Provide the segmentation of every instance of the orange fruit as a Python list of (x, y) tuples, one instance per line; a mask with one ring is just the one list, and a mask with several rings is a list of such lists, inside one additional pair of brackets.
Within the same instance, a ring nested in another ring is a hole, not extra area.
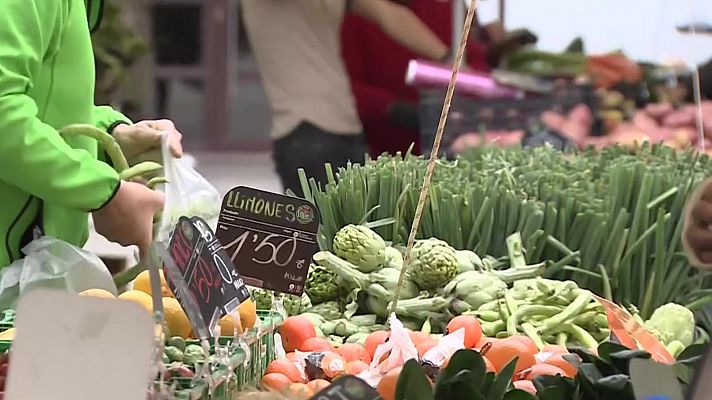
[(239, 314), (235, 314), (238, 316), (238, 319), (233, 318), (233, 315), (227, 314), (220, 319), (218, 323), (221, 329), (221, 336), (226, 336), (233, 337), (236, 329), (238, 333), (242, 333), (242, 328), (241, 321), (239, 318)]
[[(150, 281), (150, 272), (147, 270), (142, 272), (137, 276), (133, 282), (133, 289), (142, 291), (152, 296)], [(164, 275), (163, 270), (159, 270), (160, 281), (161, 285), (161, 293), (162, 297), (175, 297), (168, 284)]]
[(547, 345), (540, 351), (546, 353), (563, 354), (567, 354), (569, 353), (567, 348), (563, 346), (557, 345)]
[(532, 394), (536, 394), (536, 389), (532, 381), (528, 380), (519, 380), (513, 382), (514, 387), (517, 389), (523, 390)]
[(416, 350), (417, 349), (419, 357), (422, 358), (429, 350), (438, 345), (438, 342), (432, 339), (428, 341), (426, 341), (417, 346)]
[(322, 359), (321, 360), (321, 369), (325, 376), (331, 379), (343, 374), (346, 368), (346, 363), (342, 357), (338, 354), (332, 351), (325, 351)]
[(385, 343), (388, 339), (390, 335), (390, 332), (384, 331), (377, 331), (372, 333), (366, 338), (364, 346), (369, 355), (372, 360), (376, 350), (379, 345)]
[(306, 384), (302, 383), (291, 383), (282, 393), (291, 400), (308, 400), (314, 395), (314, 391)]
[(298, 360), (298, 358), (295, 352), (289, 352), (291, 353), (287, 353), (286, 356), (287, 359), (292, 362), (297, 362)]
[(297, 316), (288, 317), (283, 323), (279, 330), (281, 336), (285, 352), (292, 352), (297, 349), (308, 339), (316, 337), (316, 331), (312, 322), (306, 317), (297, 315)]
[(512, 340), (517, 341), (523, 344), (528, 348), (530, 353), (535, 354), (539, 352), (539, 350), (537, 346), (531, 338), (527, 336), (523, 335), (516, 335), (510, 337), (504, 340)]
[(383, 376), (381, 380), (377, 386), (377, 391), (383, 400), (395, 400), (396, 388), (399, 377), (401, 370), (401, 366), (390, 371)]
[(249, 298), (239, 305), (238, 309), (243, 330), (247, 330), (251, 329), (255, 326), (257, 319), (257, 314), (256, 305), (252, 298)]
[(492, 338), (484, 336), (480, 339), (480, 341), (475, 345), (474, 349), (478, 351), (481, 351), (486, 344), (494, 342), (503, 339)]
[(489, 361), (489, 359), (485, 357), (483, 357), (484, 363), (485, 361), (486, 371), (491, 372), (495, 372), (495, 369), (491, 361)]
[(186, 314), (177, 300), (171, 297), (164, 297), (162, 300), (164, 311), (164, 318), (171, 336), (179, 336), (186, 339), (192, 332), (192, 326)]
[(307, 385), (313, 392), (315, 394), (322, 390), (330, 385), (330, 382), (326, 380), (322, 379), (316, 379), (307, 383)]
[(363, 361), (357, 360), (355, 360), (347, 363), (345, 373), (349, 375), (357, 375), (369, 368), (369, 364)]
[(150, 313), (154, 312), (153, 311), (153, 302), (152, 297), (144, 292), (137, 290), (128, 290), (118, 296), (118, 299), (128, 301), (134, 302), (140, 305)]
[(106, 290), (102, 289), (92, 288), (94, 289), (89, 289), (85, 290), (78, 294), (81, 296), (98, 298), (115, 299), (116, 299), (116, 296), (115, 296), (110, 292)]
[(557, 376), (555, 375), (567, 376), (566, 372), (560, 368), (556, 366), (548, 364), (542, 363), (544, 364), (537, 364), (531, 367), (530, 371), (527, 375), (526, 379), (532, 380), (538, 376), (544, 375), (545, 376)]
[(575, 377), (578, 371), (576, 367), (572, 364), (563, 358), (564, 354), (556, 354), (544, 361), (544, 364), (546, 364), (557, 367), (563, 371), (565, 376), (570, 378)]
[(474, 348), (482, 338), (482, 329), (480, 323), (476, 317), (469, 315), (460, 315), (451, 319), (447, 326), (447, 333), (453, 333), (460, 329), (465, 329), (465, 337), (464, 344), (466, 348)]
[(433, 340), (430, 335), (427, 334), (423, 332), (417, 331), (409, 331), (409, 335), (415, 347), (417, 347), (422, 343), (424, 342)]
[(529, 368), (536, 364), (536, 360), (533, 353), (532, 354), (526, 345), (515, 340), (501, 340), (493, 342), (491, 348), (486, 352), (486, 356), (492, 364), (496, 372), (500, 372), (504, 367), (516, 357), (518, 358), (515, 369), (515, 374), (519, 373), (524, 370)]
[(371, 361), (371, 357), (363, 346), (357, 343), (346, 343), (336, 350), (347, 362), (356, 361), (362, 361), (368, 363)]
[(334, 349), (330, 342), (324, 338), (318, 337), (312, 337), (305, 340), (298, 346), (298, 350), (302, 352), (314, 352), (333, 351)]
[(261, 388), (265, 389), (277, 391), (282, 391), (293, 382), (285, 375), (281, 373), (268, 373), (263, 376), (261, 383)]
[(297, 383), (303, 381), (302, 375), (296, 365), (285, 358), (280, 358), (282, 359), (277, 359), (271, 362), (266, 369), (265, 374), (275, 373), (279, 373), (284, 375), (292, 382)]

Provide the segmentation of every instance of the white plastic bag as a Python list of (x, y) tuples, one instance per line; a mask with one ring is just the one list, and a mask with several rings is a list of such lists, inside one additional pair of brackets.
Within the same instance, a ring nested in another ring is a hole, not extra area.
[(465, 328), (461, 328), (456, 331), (441, 338), (438, 345), (429, 350), (423, 355), (422, 360), (427, 361), (440, 368), (444, 363), (447, 360), (457, 351), (465, 348), (464, 344), (465, 336)]
[(165, 202), (158, 234), (157, 241), (167, 243), (173, 229), (181, 216), (193, 217), (197, 216), (205, 220), (212, 229), (216, 229), (221, 203), (221, 198), (217, 189), (195, 170), (190, 159), (186, 158), (175, 159), (171, 153), (167, 135), (164, 135), (162, 142), (162, 154), (164, 166), (164, 175), (168, 182), (164, 186)]
[(47, 288), (63, 290), (76, 293), (93, 288), (107, 290), (116, 296), (117, 290), (110, 272), (99, 257), (73, 245), (55, 238), (45, 236), (34, 240), (22, 249), (25, 257), (0, 270), (0, 309), (13, 308), (19, 297), (36, 288)]
[[(371, 363), (368, 369), (367, 369), (357, 376), (372, 386), (377, 386), (383, 376), (389, 371), (402, 366), (410, 359), (418, 359), (418, 352), (407, 330), (394, 313), (389, 317), (390, 333), (388, 341), (377, 346)], [(388, 357), (383, 361), (381, 361), (386, 355)]]

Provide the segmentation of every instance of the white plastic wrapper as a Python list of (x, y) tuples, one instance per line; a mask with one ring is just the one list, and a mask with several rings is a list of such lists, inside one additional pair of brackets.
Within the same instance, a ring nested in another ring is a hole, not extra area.
[(465, 348), (464, 344), (465, 336), (465, 329), (461, 328), (456, 331), (441, 338), (438, 345), (429, 350), (423, 355), (422, 360), (429, 362), (436, 366), (440, 367), (447, 360), (457, 351)]
[[(418, 358), (418, 352), (407, 330), (393, 313), (389, 318), (389, 324), (391, 330), (389, 340), (376, 348), (373, 359), (369, 368), (357, 376), (370, 385), (375, 387), (380, 381), (382, 376), (389, 371), (402, 366), (409, 360)], [(384, 362), (379, 361), (387, 354), (389, 355)]]
[(117, 295), (117, 290), (110, 272), (99, 257), (73, 245), (55, 238), (45, 236), (34, 240), (22, 249), (25, 257), (0, 270), (0, 309), (13, 308), (19, 297), (36, 288), (45, 288), (63, 290), (76, 293), (92, 288), (103, 289)]
[(164, 175), (168, 182), (164, 185), (165, 203), (156, 240), (167, 244), (171, 233), (181, 216), (194, 217), (200, 217), (206, 221), (212, 230), (216, 229), (222, 201), (217, 189), (194, 169), (194, 163), (189, 157), (176, 159), (172, 156), (168, 142), (168, 136), (164, 136), (162, 143), (162, 152), (164, 171)]

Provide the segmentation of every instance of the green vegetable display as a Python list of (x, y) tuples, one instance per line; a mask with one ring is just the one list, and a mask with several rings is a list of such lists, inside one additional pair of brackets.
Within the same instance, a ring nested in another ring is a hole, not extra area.
[[(712, 172), (710, 158), (692, 151), (680, 152), (661, 146), (645, 146), (635, 149), (616, 147), (565, 154), (548, 147), (529, 149), (478, 149), (453, 161), (443, 159), (438, 161), (417, 239), (438, 238), (458, 250), (473, 250), (485, 262), (488, 255), (498, 258), (508, 256), (507, 237), (520, 232), (525, 265), (533, 266), (551, 260), (557, 260), (543, 271), (544, 277), (577, 282), (580, 286), (622, 305), (637, 304), (644, 319), (649, 318), (657, 307), (672, 301), (699, 310), (712, 299), (705, 290), (712, 282), (710, 277), (691, 268), (682, 251), (681, 240), (683, 208), (692, 189)], [(329, 166), (327, 183), (321, 186), (301, 175), (306, 197), (321, 210), (322, 222), (318, 239), (321, 250), (330, 250), (337, 231), (350, 224), (368, 224), (395, 248), (406, 242), (414, 214), (427, 162), (420, 157), (383, 155), (362, 165), (352, 164), (334, 174)], [(424, 284), (420, 272), (433, 270), (412, 266), (412, 277), (418, 284)], [(461, 257), (453, 262), (457, 268), (470, 269)], [(452, 260), (448, 257), (446, 262), (448, 274)]]
[(693, 343), (695, 336), (695, 321), (694, 314), (688, 309), (678, 304), (672, 303), (668, 303), (656, 309), (653, 313), (650, 319), (647, 320), (644, 325), (652, 333), (664, 344), (673, 356), (676, 356)]
[(183, 362), (189, 365), (194, 365), (198, 363), (203, 362), (208, 358), (205, 352), (201, 346), (193, 344), (187, 346), (184, 353), (184, 357)]

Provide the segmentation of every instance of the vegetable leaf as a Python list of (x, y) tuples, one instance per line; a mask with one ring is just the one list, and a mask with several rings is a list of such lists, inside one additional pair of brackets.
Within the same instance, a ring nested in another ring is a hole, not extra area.
[(398, 400), (433, 400), (433, 391), (430, 383), (422, 368), (416, 360), (412, 359), (406, 362), (400, 374), (396, 388), (396, 393), (395, 398)]

